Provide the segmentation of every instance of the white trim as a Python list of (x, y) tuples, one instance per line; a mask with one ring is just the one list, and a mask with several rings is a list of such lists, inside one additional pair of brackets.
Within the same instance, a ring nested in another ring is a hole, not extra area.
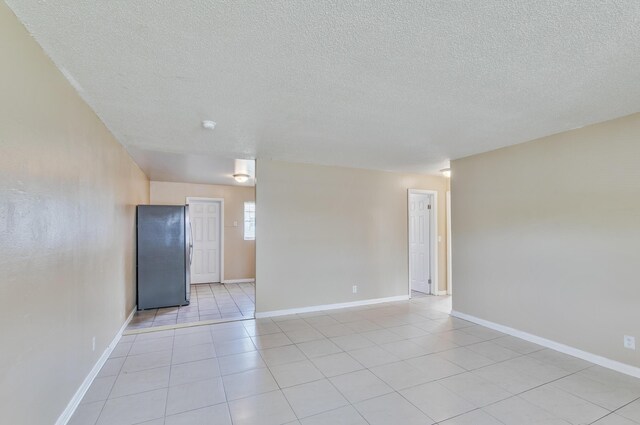
[(407, 249), (408, 277), (408, 296), (411, 297), (411, 278), (409, 232), (409, 214), (410, 194), (423, 194), (432, 195), (433, 201), (431, 219), (431, 224), (435, 230), (432, 235), (430, 242), (430, 246), (432, 279), (432, 283), (430, 286), (430, 294), (437, 295), (439, 286), (438, 271), (438, 255), (439, 247), (438, 240), (439, 236), (438, 219), (438, 191), (432, 190), (408, 189), (407, 198)]
[(333, 304), (321, 305), (272, 311), (264, 312), (255, 312), (255, 318), (264, 318), (287, 315), (313, 312), (346, 308), (360, 306), (376, 304), (389, 302), (404, 301), (409, 299), (408, 295), (397, 296), (384, 298), (370, 299), (358, 301)]
[(445, 290), (439, 290), (437, 293), (438, 296), (443, 296), (448, 295), (448, 292)]
[(225, 280), (221, 283), (229, 284), (234, 283), (251, 283), (255, 282), (255, 278), (245, 278), (243, 279), (233, 279)]
[(225, 225), (224, 216), (224, 198), (217, 198), (195, 197), (186, 197), (186, 204), (189, 205), (190, 201), (211, 202), (220, 202), (220, 227), (219, 231), (220, 235), (220, 282), (224, 282), (224, 251), (225, 253), (224, 234)]
[(96, 377), (103, 366), (108, 359), (113, 350), (121, 338), (124, 331), (134, 316), (138, 306), (135, 306), (112, 341), (107, 347), (92, 369), (86, 377), (64, 410), (55, 423), (55, 425), (66, 425), (69, 421)]
[(446, 291), (448, 295), (452, 295), (452, 251), (451, 210), (451, 192), (447, 190), (446, 195), (446, 227), (447, 255), (447, 289)]
[(560, 343), (538, 336), (503, 325), (499, 324), (467, 314), (452, 310), (450, 315), (452, 316), (478, 324), (533, 343), (552, 349), (556, 351), (576, 357), (609, 369), (638, 378), (640, 378), (640, 368), (620, 362), (588, 352)]

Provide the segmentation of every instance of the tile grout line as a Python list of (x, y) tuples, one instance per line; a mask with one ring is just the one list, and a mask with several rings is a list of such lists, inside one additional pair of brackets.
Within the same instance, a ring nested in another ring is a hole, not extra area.
[[(294, 416), (299, 421), (300, 419), (293, 408), (293, 407), (283, 391), (283, 389), (278, 381), (277, 381), (265, 359), (260, 351), (261, 351), (256, 345), (252, 337), (251, 340), (256, 349), (257, 352), (260, 357), (265, 365), (265, 367), (269, 372), (277, 386), (279, 391), (282, 395)], [(278, 348), (277, 346), (272, 348)], [(280, 328), (277, 324), (275, 325)], [(260, 335), (255, 335), (258, 336)]]
[[(490, 406), (512, 398), (517, 397), (525, 393), (536, 389), (537, 388), (550, 384), (557, 381), (576, 374), (580, 372), (589, 368), (594, 367), (593, 365), (586, 368), (573, 372), (567, 374), (560, 377), (536, 386), (512, 395), (512, 396), (506, 398), (486, 405), (487, 406), (478, 407), (467, 412), (445, 419), (445, 421), (477, 410), (481, 410), (488, 406)], [(456, 376), (476, 370), (490, 367), (496, 364), (503, 363), (516, 358), (527, 357), (531, 354), (538, 351), (542, 351), (545, 348), (525, 354), (518, 352), (519, 356), (514, 357), (498, 362), (494, 362), (493, 364), (481, 367), (476, 369), (470, 370), (442, 378), (433, 381), (429, 381), (428, 383), (441, 381), (450, 377)], [(584, 399), (574, 394), (568, 393), (562, 389), (558, 389), (568, 394), (581, 399), (582, 400), (595, 405), (599, 407), (603, 407)], [(501, 338), (500, 336), (494, 338), (480, 342), (476, 343), (477, 344)], [(472, 402), (458, 394), (454, 391), (450, 390), (455, 394), (470, 403)], [(402, 389), (404, 390), (402, 391), (412, 388), (425, 384), (418, 384), (413, 386)], [(419, 407), (414, 404), (410, 401), (405, 398), (405, 399), (415, 407), (422, 412)], [(555, 414), (543, 408), (540, 409), (555, 416)], [(604, 416), (606, 416), (620, 409), (625, 406), (623, 406), (613, 411), (608, 414)], [(540, 362), (544, 364), (553, 366), (554, 365), (538, 360)], [(394, 389), (400, 396), (404, 397), (400, 392)], [(510, 349), (499, 344), (496, 344), (500, 347)], [(469, 347), (468, 346), (460, 346), (456, 348)], [(533, 405), (539, 408), (541, 407), (534, 404)], [(464, 331), (464, 328), (460, 328), (460, 330)], [(449, 350), (444, 350), (440, 352), (448, 351)], [(538, 359), (532, 358), (536, 361)], [(493, 417), (490, 413), (486, 412)], [(469, 345), (475, 345), (474, 343)], [(497, 418), (494, 418), (500, 422)], [(432, 354), (437, 354), (437, 352)], [(633, 402), (632, 400), (629, 404)], [(596, 420), (603, 419), (600, 418)], [(505, 389), (501, 387), (503, 390)]]
[[(518, 358), (524, 357), (528, 357), (528, 354), (530, 354), (536, 351), (532, 351), (532, 352), (524, 354), (525, 353), (519, 353), (515, 352), (519, 355), (500, 361), (495, 361), (493, 364), (470, 370), (466, 370), (466, 369), (461, 367), (465, 371), (455, 374), (451, 375), (431, 381), (427, 381), (426, 383), (430, 383), (436, 382), (455, 376), (461, 375), (465, 373), (469, 373), (475, 370), (478, 370), (486, 367), (490, 367), (494, 365), (499, 364)], [(491, 403), (485, 406), (476, 408), (472, 410), (469, 411), (469, 412), (481, 409), (484, 407), (503, 401), (520, 395), (524, 393), (545, 385), (546, 385), (557, 380), (567, 377), (579, 372), (578, 370), (577, 372), (569, 373), (569, 374), (539, 385), (526, 390), (516, 394), (510, 393), (512, 394), (511, 396), (493, 403)], [(400, 392), (401, 391), (394, 389), (396, 388), (392, 388), (394, 393), (396, 393), (404, 399), (423, 413), (421, 409), (403, 396)], [(409, 359), (400, 359), (399, 361), (395, 362), (384, 363), (379, 365), (374, 366), (374, 367), (387, 365), (393, 363), (404, 362)], [(401, 390), (402, 391), (420, 386), (420, 385), (424, 385), (425, 383), (420, 383), (422, 384), (418, 384), (410, 386)], [(324, 378), (318, 379), (319, 380), (315, 380), (308, 382), (315, 382), (324, 379), (326, 379), (335, 387), (331, 381), (329, 377), (327, 377), (323, 374)], [(366, 369), (361, 369), (364, 370), (368, 370), (372, 373), (379, 379), (382, 379), (374, 373), (371, 369), (363, 365), (362, 366)], [(444, 350), (442, 351), (425, 354), (424, 356), (433, 355), (437, 355), (437, 354), (449, 350)], [(313, 359), (309, 357), (303, 351), (303, 353), (311, 363), (315, 366)], [(455, 394), (468, 402), (472, 403), (471, 402), (462, 396), (458, 394), (454, 391), (450, 390), (451, 391)], [(374, 343), (376, 342), (369, 340), (376, 345), (373, 346), (377, 346), (383, 349), (385, 348), (380, 347), (380, 344)], [(353, 372), (348, 372), (346, 373), (337, 375), (335, 376), (340, 376), (345, 375)], [(304, 383), (289, 387), (286, 388), (292, 388), (299, 385), (303, 385), (306, 383)], [(371, 398), (363, 400), (362, 401), (370, 400), (377, 397), (371, 397)], [(489, 341), (490, 340), (485, 340), (487, 341), (483, 341), (476, 343), (478, 344)], [(452, 349), (465, 347), (466, 346), (458, 346)], [(337, 391), (344, 396), (340, 390), (336, 388)], [(280, 328), (282, 332), (286, 334), (287, 333), (282, 330), (282, 328)], [(297, 347), (297, 344), (294, 343), (289, 345), (296, 345)], [(539, 351), (543, 350), (544, 348), (537, 350), (538, 352)], [(422, 357), (422, 356), (418, 356), (416, 357), (411, 357), (413, 358)], [(344, 353), (348, 354), (349, 353), (343, 350)], [(504, 391), (504, 388), (503, 388), (498, 385), (498, 387), (502, 388)], [(365, 335), (364, 338), (369, 339)], [(509, 348), (503, 347), (499, 345), (501, 347), (507, 349)], [(433, 417), (429, 419), (433, 420)], [(445, 419), (448, 420), (452, 418), (450, 418)], [(322, 357), (327, 357), (325, 356), (319, 356)], [(542, 362), (540, 363), (547, 364), (543, 362)], [(473, 344), (468, 344), (471, 345), (475, 345)], [(498, 338), (494, 338), (492, 339), (496, 339)], [(450, 362), (454, 364), (456, 363)], [(434, 335), (436, 334), (431, 334)], [(392, 354), (394, 353), (389, 353)], [(537, 359), (532, 359), (535, 360)], [(550, 413), (552, 412), (547, 412)]]
[[(328, 381), (331, 386), (343, 397), (348, 401), (344, 396), (335, 386), (321, 371), (317, 369), (311, 357), (310, 357), (292, 341), (292, 344), (288, 345), (293, 345), (301, 352), (303, 356), (305, 356), (307, 360), (322, 376), (322, 378), (299, 384), (284, 388), (293, 388), (297, 386), (304, 385), (310, 383), (319, 381), (324, 379)], [(279, 383), (278, 383), (276, 379), (276, 384), (277, 384), (290, 407), (297, 419), (299, 420), (301, 419), (295, 411), (291, 405), (287, 397)], [(287, 336), (285, 331), (275, 322), (274, 322), (283, 334), (291, 341), (289, 337)], [(267, 367), (273, 376), (273, 373), (267, 364)], [(304, 318), (301, 318), (304, 322), (308, 324)], [(272, 348), (278, 348), (277, 346)], [(317, 414), (325, 413), (321, 412)], [(314, 327), (309, 324), (312, 328)], [(275, 381), (275, 375), (274, 378)], [(295, 320), (297, 319), (292, 319)]]
[[(640, 397), (637, 398), (623, 405), (612, 411), (611, 411), (602, 417), (597, 419), (596, 421), (590, 423), (590, 425), (595, 423), (596, 422), (601, 420), (604, 418), (614, 414), (625, 407), (636, 402), (640, 400)], [(627, 417), (625, 416), (619, 415), (617, 416), (622, 416), (623, 418), (628, 419)], [(636, 422), (630, 419), (629, 420), (634, 422)]]
[[(330, 380), (330, 378), (341, 376), (348, 374), (353, 372), (347, 372), (335, 375), (329, 377), (323, 374), (319, 371), (323, 376), (323, 378), (315, 379), (311, 381), (294, 385), (287, 387), (278, 387), (281, 389), (291, 388), (308, 383), (315, 382), (325, 379)], [(306, 361), (310, 361), (314, 367), (316, 367), (313, 359), (317, 359), (337, 354), (343, 353), (348, 355), (352, 358), (347, 351), (342, 350), (340, 353), (332, 353), (320, 356), (314, 357), (310, 357), (300, 350), (302, 354), (306, 357)], [(252, 341), (253, 344), (256, 349), (255, 351), (262, 357), (261, 351), (289, 346), (298, 346), (295, 343), (283, 345), (280, 346), (262, 349), (258, 349)], [(435, 382), (446, 379), (450, 377), (457, 376), (462, 374), (471, 372), (473, 370), (465, 370), (465, 371), (427, 382), (428, 383)], [(177, 365), (183, 365), (200, 361), (207, 359), (203, 359), (197, 360), (193, 360), (186, 362), (174, 364), (173, 361), (173, 347), (172, 350), (172, 359), (169, 367), (171, 368)], [(161, 352), (170, 350), (157, 350), (148, 352), (135, 354), (130, 354), (125, 357), (126, 358)], [(217, 356), (209, 358), (208, 359), (214, 359), (218, 359), (235, 355), (244, 354), (254, 352), (252, 351), (244, 351), (246, 352), (233, 353), (222, 356)], [(264, 368), (258, 368), (250, 369), (225, 375), (223, 376), (229, 376), (238, 374), (246, 372), (253, 370), (264, 369), (268, 369), (271, 374), (270, 366), (266, 365)], [(169, 366), (158, 366), (157, 367), (147, 368), (138, 370), (131, 372), (123, 372), (126, 373), (135, 373), (164, 368)], [(399, 360), (392, 362), (384, 363), (377, 365), (372, 367), (383, 366), (394, 363), (403, 362), (407, 360)], [(363, 365), (355, 359), (353, 360), (357, 362), (364, 368), (358, 370), (369, 370), (371, 369)], [(201, 345), (209, 345), (205, 342), (200, 344), (195, 344), (189, 347), (193, 347)], [(198, 382), (210, 378), (201, 378), (190, 382)], [(413, 388), (422, 384), (418, 384), (416, 385), (404, 388), (402, 390)], [(127, 394), (113, 398), (119, 398), (128, 396), (133, 394)], [(156, 389), (151, 390), (147, 390), (139, 392), (143, 393), (151, 391), (155, 391)], [(438, 354), (436, 353), (425, 354), (424, 356), (428, 356)], [(513, 359), (513, 358), (502, 361), (493, 364), (497, 364)], [(231, 341), (246, 338), (235, 338), (227, 341)], [(300, 361), (289, 362), (282, 365), (300, 362)], [(169, 388), (170, 384), (165, 387), (160, 388)], [(308, 342), (318, 341), (317, 340), (313, 340), (311, 341), (305, 341)], [(238, 399), (247, 398), (248, 397), (242, 397)], [(413, 358), (421, 357), (423, 356), (412, 357)], [(119, 375), (109, 375), (112, 376), (120, 376)], [(394, 393), (398, 391), (394, 389)], [(173, 338), (175, 341), (175, 335)], [(279, 364), (274, 366), (280, 366)], [(274, 335), (272, 334), (266, 334), (269, 335)], [(222, 373), (220, 376), (223, 377)], [(124, 366), (124, 362), (122, 367)]]
[(173, 362), (175, 339), (175, 330), (173, 333), (173, 340), (172, 344), (171, 357), (169, 365), (169, 376), (167, 384), (167, 393), (165, 397), (164, 415), (163, 419), (163, 423), (165, 422), (167, 415), (167, 410), (170, 391), (170, 387), (171, 377), (173, 370)]
[[(570, 373), (561, 377), (552, 380), (515, 394), (512, 393), (512, 396), (493, 402), (481, 407), (479, 407), (469, 411), (453, 417), (445, 419), (445, 421), (456, 417), (461, 416), (472, 411), (481, 410), (500, 422), (503, 422), (496, 418), (489, 412), (482, 410), (485, 408), (519, 396), (528, 392), (568, 377), (577, 374), (586, 369), (583, 369), (578, 371)], [(567, 392), (560, 388), (558, 390), (580, 399), (594, 405), (608, 410), (605, 408), (582, 398), (577, 395)], [(536, 404), (523, 400), (526, 402), (554, 416), (558, 416), (556, 414)], [(610, 411), (607, 415), (597, 419), (596, 422), (614, 412)], [(465, 398), (460, 395), (457, 395), (463, 398)], [(507, 390), (501, 387), (502, 389)]]

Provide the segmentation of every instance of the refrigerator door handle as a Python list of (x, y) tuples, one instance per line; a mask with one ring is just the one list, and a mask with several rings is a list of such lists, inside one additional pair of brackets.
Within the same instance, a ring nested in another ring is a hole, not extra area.
[(185, 292), (187, 304), (189, 304), (191, 291), (191, 267), (193, 252), (193, 246), (192, 231), (189, 210), (189, 205), (185, 205), (184, 210), (186, 227), (185, 225), (185, 249), (189, 251), (185, 254), (188, 256), (188, 264), (185, 264)]
[(189, 236), (189, 265), (193, 264), (192, 263), (193, 253), (193, 247), (192, 230), (191, 223), (189, 220), (189, 230), (188, 228)]

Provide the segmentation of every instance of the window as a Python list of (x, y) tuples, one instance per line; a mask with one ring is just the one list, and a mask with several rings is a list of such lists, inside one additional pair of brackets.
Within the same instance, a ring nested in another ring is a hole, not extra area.
[(244, 202), (244, 240), (255, 240), (255, 202)]

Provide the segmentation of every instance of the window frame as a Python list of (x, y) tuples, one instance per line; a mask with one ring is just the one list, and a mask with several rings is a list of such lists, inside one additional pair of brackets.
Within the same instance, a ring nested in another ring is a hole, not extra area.
[[(256, 209), (255, 201), (245, 201), (243, 204), (243, 239), (246, 241), (255, 241), (255, 207)], [(251, 222), (253, 225), (253, 236), (247, 236), (247, 225), (251, 226)], [(248, 213), (253, 213), (253, 220), (247, 220)], [(248, 204), (253, 206), (252, 210), (247, 208)]]

